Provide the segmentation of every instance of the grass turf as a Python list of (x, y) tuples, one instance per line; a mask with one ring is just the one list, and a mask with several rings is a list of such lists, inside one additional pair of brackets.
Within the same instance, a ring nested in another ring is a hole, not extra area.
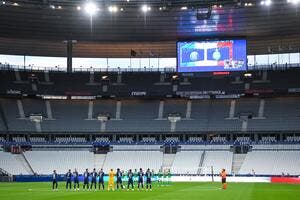
[(228, 183), (228, 190), (220, 190), (220, 183), (172, 183), (170, 186), (158, 187), (154, 185), (153, 191), (116, 191), (112, 192), (104, 191), (83, 191), (82, 189), (79, 191), (67, 191), (64, 189), (65, 183), (59, 182), (59, 191), (51, 191), (51, 183), (0, 183), (0, 200), (50, 200), (54, 199), (57, 200), (97, 200), (101, 199), (126, 200), (195, 200), (210, 200), (214, 199), (227, 200), (288, 200), (300, 200), (300, 185), (282, 184), (258, 183)]

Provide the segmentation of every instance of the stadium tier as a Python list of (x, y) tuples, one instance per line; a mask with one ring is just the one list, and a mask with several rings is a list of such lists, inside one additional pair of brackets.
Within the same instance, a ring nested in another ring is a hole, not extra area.
[[(83, 172), (87, 168), (91, 169), (96, 167), (94, 161), (94, 154), (87, 151), (28, 151), (24, 153), (25, 157), (30, 164), (34, 173), (41, 174), (49, 174), (49, 171), (53, 171), (55, 168), (59, 174), (63, 174), (69, 169), (73, 169), (77, 168), (79, 172)], [(100, 162), (96, 164), (100, 166)]]
[(280, 148), (275, 149), (258, 150), (254, 150), (245, 154), (235, 154), (227, 150), (215, 150), (214, 148), (209, 150), (184, 150), (180, 151), (175, 154), (165, 154), (161, 152), (159, 146), (138, 146), (135, 148), (129, 145), (127, 147), (119, 146), (114, 147), (115, 151), (104, 154), (95, 154), (85, 150), (64, 150), (60, 151), (52, 150), (38, 150), (28, 151), (23, 154), (15, 154), (0, 152), (1, 158), (1, 169), (15, 175), (24, 174), (33, 174), (46, 175), (51, 173), (54, 168), (60, 174), (64, 174), (67, 169), (76, 169), (82, 174), (85, 169), (102, 168), (106, 171), (122, 167), (122, 170), (135, 169), (143, 168), (144, 169), (150, 168), (156, 172), (164, 168), (170, 169), (173, 174), (204, 175), (214, 173), (216, 175), (221, 168), (227, 169), (228, 174), (243, 175), (299, 175), (299, 153), (300, 147), (292, 149), (286, 150), (284, 145)]
[(1, 0), (0, 5), (0, 200), (75, 200), (80, 199), (97, 200), (102, 199), (125, 200), (199, 200), (299, 200), (300, 194), (300, 11), (300, 0), (110, 0)]
[(163, 157), (163, 153), (159, 151), (115, 151), (113, 152), (109, 152), (106, 157), (103, 167), (104, 171), (110, 171), (108, 170), (113, 169), (120, 168), (121, 165), (123, 167), (121, 168), (126, 170), (130, 169), (134, 170), (135, 169), (139, 170), (139, 168), (147, 169), (148, 168), (152, 169), (157, 172), (161, 169)]
[(244, 161), (239, 172), (241, 174), (253, 174), (251, 173), (259, 174), (282, 175), (300, 175), (300, 159), (299, 161), (300, 155), (300, 151), (262, 151), (256, 150), (258, 151), (249, 152), (246, 156)]
[[(248, 98), (229, 100), (225, 99), (199, 100), (125, 100), (66, 100), (45, 100), (19, 99), (0, 99), (3, 109), (3, 113), (6, 124), (2, 125), (5, 131), (7, 126), (7, 131), (28, 132), (127, 132), (194, 132), (219, 131), (300, 131), (299, 117), (300, 109), (299, 103), (300, 97), (278, 97), (276, 98)], [(175, 113), (179, 116), (179, 120), (172, 125), (168, 116)], [(212, 138), (212, 143), (225, 143), (229, 140), (223, 137), (219, 138)], [(31, 117), (36, 114), (42, 117), (41, 122), (34, 122)], [(131, 138), (120, 138), (120, 142), (133, 142)], [(76, 142), (84, 142), (86, 138), (77, 138)], [(103, 115), (107, 118), (104, 122), (100, 118)], [(172, 139), (176, 142), (174, 138), (169, 138), (170, 142)], [(274, 137), (272, 140), (277, 141)]]
[[(276, 93), (285, 94), (297, 93), (297, 89), (299, 84), (299, 71), (297, 68), (281, 71), (250, 71), (251, 78), (245, 77), (243, 73), (234, 73), (227, 75), (188, 75), (165, 72), (124, 72), (120, 73), (108, 72), (95, 72), (91, 73), (83, 72), (75, 72), (71, 74), (62, 72), (34, 71), (19, 71), (1, 70), (0, 89), (0, 94), (11, 95), (29, 94), (30, 95), (56, 95), (65, 96), (69, 95), (76, 96), (80, 95), (89, 96), (112, 97), (156, 97), (177, 96), (182, 97), (195, 96), (199, 96), (203, 98), (208, 98), (207, 95), (217, 96), (223, 94), (239, 94), (243, 93), (252, 94), (256, 93), (267, 94), (272, 94)], [(45, 72), (51, 77), (45, 81)], [(94, 82), (89, 82), (92, 76)], [(100, 77), (107, 77), (104, 81)], [(33, 80), (32, 76), (36, 77)]]

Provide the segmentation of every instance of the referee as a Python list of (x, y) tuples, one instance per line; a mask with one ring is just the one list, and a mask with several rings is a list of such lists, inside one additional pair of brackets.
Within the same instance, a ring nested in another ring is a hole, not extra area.
[(225, 190), (227, 187), (226, 178), (227, 174), (225, 169), (222, 169), (221, 173), (220, 174), (222, 182), (223, 187), (221, 188)]

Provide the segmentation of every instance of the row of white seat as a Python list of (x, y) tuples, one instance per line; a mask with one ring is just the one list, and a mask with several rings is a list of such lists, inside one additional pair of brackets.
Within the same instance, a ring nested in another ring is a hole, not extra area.
[(300, 174), (300, 151), (252, 151), (254, 152), (249, 152), (246, 156), (244, 161), (239, 172), (241, 174), (254, 174), (252, 173), (258, 174), (279, 175), (283, 174), (298, 175)]

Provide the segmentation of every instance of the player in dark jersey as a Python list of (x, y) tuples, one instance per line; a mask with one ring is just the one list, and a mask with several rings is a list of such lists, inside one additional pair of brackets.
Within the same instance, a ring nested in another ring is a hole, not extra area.
[(52, 190), (57, 190), (58, 186), (58, 173), (57, 175), (56, 170), (53, 170), (52, 179)]
[(146, 177), (146, 188), (148, 191), (148, 186), (151, 191), (152, 189), (152, 173), (149, 168), (148, 168), (145, 175)]
[(144, 174), (142, 168), (140, 168), (140, 171), (138, 173), (138, 189), (140, 189), (140, 186), (143, 190), (143, 185), (144, 187), (143, 182)]
[(96, 190), (97, 176), (98, 175), (95, 168), (94, 168), (92, 173), (91, 174), (92, 178), (90, 188), (91, 190), (94, 184), (94, 190)]
[(101, 185), (103, 190), (104, 190), (104, 180), (105, 172), (104, 174), (103, 169), (101, 169), (98, 174), (99, 180), (98, 187), (100, 191)]
[(74, 190), (79, 190), (79, 174), (76, 168), (73, 173), (74, 181)]
[(89, 189), (89, 177), (90, 175), (87, 168), (86, 170), (83, 174), (84, 181), (83, 188), (84, 189)]
[(66, 189), (71, 189), (72, 188), (72, 184), (71, 180), (72, 178), (72, 174), (71, 169), (69, 169), (65, 176), (66, 176)]
[(122, 176), (123, 176), (121, 171), (118, 167), (116, 174), (117, 179), (116, 183), (117, 185), (117, 189), (119, 189), (119, 185), (121, 189), (123, 189), (122, 180)]
[(133, 181), (134, 175), (131, 169), (129, 169), (127, 176), (128, 177), (128, 181), (127, 190), (129, 190), (130, 185), (131, 187), (131, 189), (134, 190), (134, 183), (133, 185), (134, 179)]

